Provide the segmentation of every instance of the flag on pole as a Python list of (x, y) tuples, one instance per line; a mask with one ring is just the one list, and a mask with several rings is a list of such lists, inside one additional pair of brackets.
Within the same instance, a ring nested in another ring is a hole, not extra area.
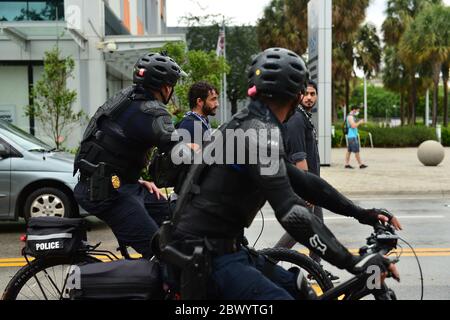
[(216, 52), (217, 56), (224, 56), (225, 50), (225, 35), (224, 26), (220, 29), (217, 43)]
[[(223, 123), (226, 121), (227, 115), (226, 117), (227, 111), (226, 113), (227, 108), (226, 106), (227, 102), (226, 91), (226, 75), (225, 72), (222, 76), (221, 85), (221, 94), (220, 101), (221, 99), (220, 108), (220, 122)], [(219, 30), (219, 34), (217, 43), (216, 52), (217, 56), (220, 57), (226, 58), (225, 47), (225, 24), (223, 21), (221, 29)]]

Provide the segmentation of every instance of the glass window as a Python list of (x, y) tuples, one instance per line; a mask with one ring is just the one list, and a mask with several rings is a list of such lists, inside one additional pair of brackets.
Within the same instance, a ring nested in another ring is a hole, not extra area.
[(33, 1), (0, 1), (0, 21), (23, 21), (30, 20), (34, 21), (43, 20), (47, 21), (60, 20), (64, 20), (64, 0)]
[(15, 142), (19, 145), (25, 149), (29, 151), (48, 151), (52, 149), (49, 145), (38, 139), (32, 135), (13, 125), (5, 121), (0, 120), (0, 131), (8, 138)]
[(25, 13), (27, 9), (27, 2), (25, 1), (0, 1), (0, 21), (11, 21), (24, 20), (19, 18), (23, 16), (22, 13)]

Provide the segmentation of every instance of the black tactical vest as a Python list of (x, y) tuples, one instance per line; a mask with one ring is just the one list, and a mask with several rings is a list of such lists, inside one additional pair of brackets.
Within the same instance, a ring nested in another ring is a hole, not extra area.
[[(229, 165), (215, 165), (199, 164), (192, 165), (181, 189), (174, 214), (173, 223), (178, 226), (180, 231), (189, 230), (195, 234), (200, 233), (218, 237), (238, 237), (243, 227), (248, 227), (264, 204), (266, 200), (260, 189), (247, 175), (244, 167)], [(219, 130), (223, 132), (227, 129), (243, 128), (244, 123), (259, 123), (263, 125), (268, 121), (267, 116), (257, 102), (252, 102), (251, 106), (237, 113), (227, 125), (222, 126)]]
[[(95, 165), (101, 162), (105, 162), (114, 169), (114, 174), (118, 175), (124, 183), (131, 183), (136, 181), (140, 176), (141, 171), (145, 165), (147, 154), (149, 150), (145, 147), (131, 143), (123, 133), (121, 128), (115, 122), (123, 111), (125, 111), (131, 104), (135, 100), (144, 100), (145, 96), (141, 93), (137, 93), (134, 86), (125, 88), (109, 99), (100, 107), (91, 119), (84, 133), (80, 147), (75, 159), (73, 175), (80, 169), (82, 175), (90, 175), (79, 168), (79, 161), (84, 159)], [(100, 129), (99, 125), (101, 121), (107, 121), (109, 126), (115, 134), (106, 133)]]

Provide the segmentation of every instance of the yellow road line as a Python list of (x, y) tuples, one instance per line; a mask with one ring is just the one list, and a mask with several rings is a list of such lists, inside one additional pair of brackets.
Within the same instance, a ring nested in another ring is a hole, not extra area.
[[(450, 248), (417, 248), (415, 250), (418, 257), (445, 257), (450, 256)], [(17, 257), (15, 258), (0, 258), (0, 267), (20, 267), (26, 265), (26, 260), (22, 257)], [(411, 249), (404, 249), (401, 257), (415, 257)], [(110, 261), (111, 260), (104, 256), (94, 256), (104, 262)], [(358, 249), (350, 249), (350, 252), (354, 254), (358, 254)], [(395, 253), (399, 254), (402, 250), (397, 249), (397, 251), (393, 251), (392, 256), (395, 256)], [(304, 254), (308, 254), (309, 250), (299, 250), (299, 252)], [(141, 256), (137, 254), (132, 254), (131, 256), (133, 259)], [(34, 260), (34, 258), (29, 258), (30, 261)], [(119, 254), (118, 258), (122, 258)]]
[(26, 262), (22, 262), (24, 263), (0, 263), (0, 268), (5, 267), (22, 267), (26, 265)]
[[(426, 253), (430, 253), (443, 254), (450, 253), (450, 248), (416, 248), (418, 249), (414, 249), (414, 251), (418, 254)], [(413, 250), (412, 250), (409, 248), (403, 248), (403, 250), (401, 249), (397, 249), (392, 251), (394, 254), (394, 252), (398, 253), (402, 252), (404, 254), (409, 254), (409, 253), (413, 254)], [(300, 250), (297, 251), (303, 254), (308, 254), (310, 250), (304, 249)], [(360, 249), (349, 249), (350, 252), (354, 254), (358, 254), (359, 250)]]

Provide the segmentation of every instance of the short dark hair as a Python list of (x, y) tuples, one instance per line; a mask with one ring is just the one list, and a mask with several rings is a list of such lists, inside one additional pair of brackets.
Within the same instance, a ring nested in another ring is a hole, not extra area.
[(198, 97), (199, 98), (204, 101), (206, 100), (208, 96), (211, 91), (215, 91), (219, 95), (219, 91), (212, 85), (204, 81), (200, 81), (195, 83), (190, 87), (188, 94), (189, 104), (191, 111), (196, 105)]
[(351, 110), (355, 110), (360, 109), (362, 108), (360, 106), (355, 104), (356, 105), (352, 105), (351, 108)]
[(318, 91), (318, 87), (316, 82), (312, 80), (308, 80), (307, 83), (306, 87), (311, 86), (315, 89), (317, 95)]

